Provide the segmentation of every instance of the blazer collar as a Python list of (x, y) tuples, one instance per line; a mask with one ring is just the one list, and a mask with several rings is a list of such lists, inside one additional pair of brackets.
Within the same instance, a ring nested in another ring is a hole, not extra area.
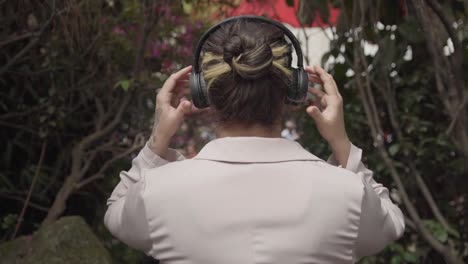
[(300, 144), (294, 141), (282, 138), (248, 137), (227, 137), (214, 140), (205, 145), (194, 159), (199, 159), (239, 163), (268, 163), (299, 160), (309, 160), (324, 161), (303, 148)]

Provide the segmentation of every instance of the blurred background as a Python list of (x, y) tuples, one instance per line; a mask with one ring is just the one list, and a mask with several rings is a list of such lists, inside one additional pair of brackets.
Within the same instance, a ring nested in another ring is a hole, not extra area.
[[(0, 0), (0, 136), (2, 140), (0, 166), (0, 263), (156, 263), (114, 239), (102, 224), (106, 200), (119, 180), (119, 172), (130, 167), (131, 160), (149, 137), (153, 120), (155, 93), (170, 73), (193, 62), (192, 51), (200, 35), (211, 25), (227, 17), (244, 14), (262, 15), (281, 21), (296, 34), (301, 43), (307, 65), (321, 64), (334, 76), (343, 96), (348, 133), (353, 143), (364, 150), (365, 163), (375, 172), (375, 179), (389, 188), (392, 198), (405, 212), (407, 227), (404, 236), (377, 255), (363, 259), (359, 263), (468, 263), (468, 257), (468, 121), (467, 109), (468, 93), (468, 47), (468, 0), (114, 0)], [(331, 152), (316, 131), (312, 120), (302, 110), (286, 114), (283, 136), (296, 141), (325, 160)], [(213, 124), (201, 115), (187, 120), (173, 140), (173, 146), (191, 158), (207, 142), (214, 138)]]

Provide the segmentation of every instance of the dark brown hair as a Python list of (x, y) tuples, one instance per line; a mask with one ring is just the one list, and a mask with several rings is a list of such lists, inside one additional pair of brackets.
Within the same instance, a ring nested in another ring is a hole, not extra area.
[(202, 56), (202, 70), (207, 86), (209, 102), (216, 111), (217, 117), (221, 123), (239, 123), (245, 125), (259, 124), (270, 127), (274, 125), (279, 119), (285, 99), (288, 87), (291, 82), (291, 49), (284, 37), (283, 31), (272, 25), (260, 22), (245, 20), (237, 20), (223, 26), (211, 35), (204, 44)]

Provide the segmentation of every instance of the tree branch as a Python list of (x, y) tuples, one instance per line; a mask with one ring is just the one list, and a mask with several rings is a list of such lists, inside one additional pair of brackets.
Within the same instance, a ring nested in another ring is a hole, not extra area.
[[(80, 181), (83, 176), (82, 169), (82, 161), (85, 149), (89, 147), (94, 142), (101, 139), (115, 129), (120, 122), (126, 109), (133, 98), (133, 94), (135, 93), (135, 89), (131, 89), (125, 93), (124, 97), (120, 102), (119, 108), (110, 122), (105, 125), (102, 129), (96, 130), (84, 138), (73, 147), (71, 157), (71, 170), (57, 194), (46, 218), (43, 220), (42, 225), (47, 225), (55, 221), (64, 211), (66, 207), (66, 202), (75, 189), (76, 184)], [(136, 53), (137, 59), (136, 57), (133, 75), (134, 80), (138, 80), (141, 68), (141, 64), (143, 60), (144, 52), (148, 36), (154, 23), (155, 16), (150, 11), (150, 16), (146, 16), (145, 13), (146, 9), (142, 8), (142, 14), (145, 18), (144, 22), (142, 26), (142, 31), (145, 35), (140, 37)], [(157, 1), (153, 0), (151, 6), (153, 11)]]
[(81, 189), (81, 188), (94, 181), (102, 178), (105, 176), (104, 173), (113, 163), (130, 154), (140, 149), (145, 145), (143, 144), (137, 144), (123, 152), (118, 155), (114, 156), (113, 158), (106, 161), (103, 165), (98, 172), (83, 180), (75, 185), (75, 190)]

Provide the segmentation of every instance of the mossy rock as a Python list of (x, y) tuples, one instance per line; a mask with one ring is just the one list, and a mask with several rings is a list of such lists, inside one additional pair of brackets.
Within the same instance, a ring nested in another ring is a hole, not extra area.
[(64, 217), (52, 224), (41, 228), (30, 237), (21, 237), (0, 245), (0, 264), (64, 264), (103, 264), (112, 263), (110, 255), (89, 227), (81, 217), (71, 216), (73, 217)]

